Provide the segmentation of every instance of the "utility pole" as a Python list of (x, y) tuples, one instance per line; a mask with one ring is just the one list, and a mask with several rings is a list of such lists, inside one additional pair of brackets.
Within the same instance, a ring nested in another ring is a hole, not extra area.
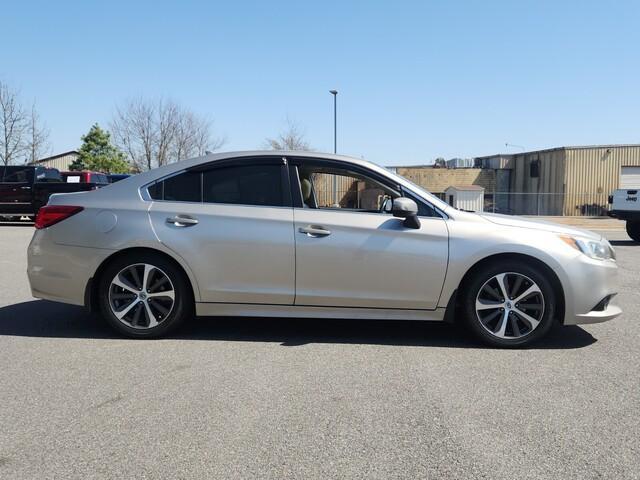
[[(334, 89), (329, 91), (333, 96), (334, 104), (334, 154), (337, 154), (337, 97), (338, 91)], [(338, 194), (337, 190), (338, 184), (337, 177), (338, 176), (334, 175), (333, 182), (333, 196), (334, 206), (338, 205)]]

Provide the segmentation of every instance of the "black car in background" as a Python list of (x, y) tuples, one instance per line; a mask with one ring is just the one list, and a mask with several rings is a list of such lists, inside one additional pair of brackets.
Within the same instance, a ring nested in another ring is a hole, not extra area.
[(130, 174), (109, 174), (107, 175), (109, 183), (114, 183), (127, 178), (131, 176)]
[(66, 183), (61, 174), (57, 169), (38, 166), (0, 166), (0, 217), (6, 220), (18, 219), (22, 216), (34, 217), (40, 207), (47, 203), (50, 195), (57, 193), (66, 193), (93, 190), (102, 186), (104, 184), (88, 183)]

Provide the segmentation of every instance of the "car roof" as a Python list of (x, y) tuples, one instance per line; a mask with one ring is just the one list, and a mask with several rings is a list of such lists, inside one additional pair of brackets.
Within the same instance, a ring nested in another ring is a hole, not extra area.
[[(256, 157), (272, 157), (309, 158), (323, 160), (333, 160), (363, 167), (369, 169), (386, 176), (394, 178), (400, 183), (411, 191), (415, 191), (416, 185), (383, 167), (365, 160), (348, 156), (310, 151), (302, 151), (257, 150), (253, 151), (239, 151), (212, 153), (204, 156), (189, 159), (155, 168), (151, 170), (130, 177), (120, 182), (114, 183), (109, 187), (111, 194), (121, 189), (124, 192), (135, 185), (139, 188), (161, 178), (198, 166), (219, 161)], [(448, 209), (448, 204), (429, 193), (430, 201), (443, 210)]]
[(336, 160), (361, 166), (370, 168), (387, 170), (365, 160), (352, 157), (327, 153), (304, 151), (299, 151), (258, 150), (254, 151), (240, 151), (213, 153), (203, 156), (189, 159), (159, 167), (135, 176), (143, 185), (155, 179), (201, 165), (218, 161), (236, 159), (255, 157), (278, 157), (315, 158), (319, 159)]

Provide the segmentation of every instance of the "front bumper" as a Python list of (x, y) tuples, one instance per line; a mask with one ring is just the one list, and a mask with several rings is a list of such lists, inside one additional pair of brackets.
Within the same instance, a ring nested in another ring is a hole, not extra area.
[[(614, 319), (622, 313), (622, 311), (620, 307), (613, 305), (609, 305), (605, 310), (601, 311), (596, 311), (594, 310), (585, 314), (580, 314), (575, 316), (575, 322), (572, 324), (584, 324), (599, 323)], [(565, 324), (569, 324), (566, 321)]]
[(617, 279), (617, 272), (618, 268), (616, 262), (612, 260), (595, 260), (580, 254), (564, 265), (565, 312), (564, 324), (569, 325), (598, 323), (614, 319), (622, 313), (621, 308), (610, 302), (604, 309), (598, 309), (598, 305), (605, 297), (612, 296), (615, 302), (615, 296), (618, 292)]

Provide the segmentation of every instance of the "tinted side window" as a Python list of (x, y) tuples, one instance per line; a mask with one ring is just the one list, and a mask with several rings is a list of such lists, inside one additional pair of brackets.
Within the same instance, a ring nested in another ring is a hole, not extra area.
[(3, 176), (2, 181), (8, 183), (24, 183), (29, 181), (29, 174), (31, 169), (27, 169), (19, 167), (5, 167)]
[(257, 165), (253, 166), (243, 166), (215, 169), (205, 172), (203, 178), (203, 202), (213, 203), (236, 204), (264, 206), (284, 206), (283, 195), (282, 174), (281, 165)]
[(158, 182), (148, 187), (148, 191), (151, 198), (151, 199), (156, 200), (162, 200), (163, 198), (163, 182)]
[(202, 200), (201, 183), (201, 173), (197, 172), (186, 172), (167, 179), (162, 182), (164, 184), (163, 191), (163, 200), (170, 201), (201, 202)]

